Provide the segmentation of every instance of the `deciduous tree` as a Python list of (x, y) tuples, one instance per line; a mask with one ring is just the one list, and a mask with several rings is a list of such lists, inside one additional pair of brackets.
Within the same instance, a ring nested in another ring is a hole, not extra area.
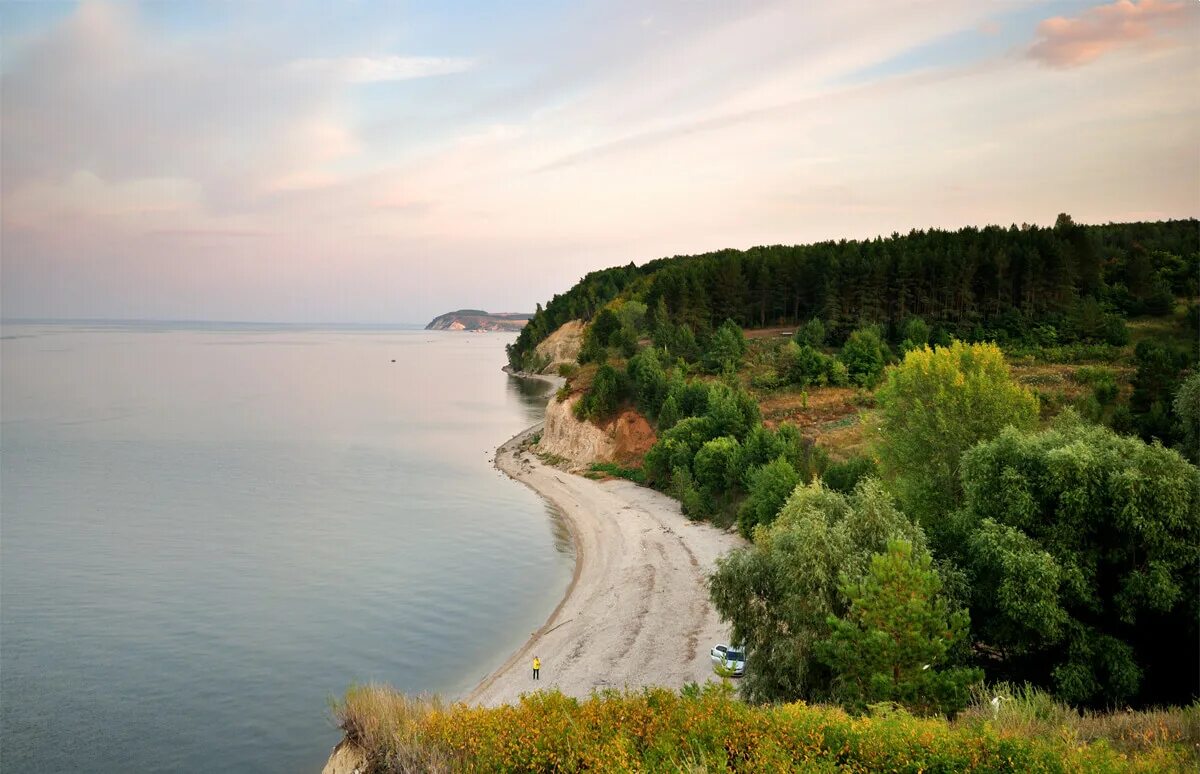
[(962, 468), (967, 555), (963, 561), (975, 581), (971, 607), (976, 638), (1004, 657), (1008, 677), (1052, 686), (1065, 700), (1096, 705), (1132, 701), (1186, 701), (1193, 697), (1198, 676), (1195, 647), (1200, 638), (1200, 471), (1172, 450), (1084, 423), (1069, 412), (1044, 432), (1009, 429), (964, 454)]
[(872, 420), (876, 451), (882, 471), (893, 484), (907, 513), (920, 520), (938, 549), (953, 549), (963, 537), (949, 518), (961, 499), (959, 464), (962, 453), (980, 441), (992, 438), (1007, 426), (1031, 428), (1038, 418), (1038, 401), (1031, 392), (1017, 383), (1011, 376), (1001, 351), (993, 344), (967, 344), (955, 342), (948, 347), (922, 348), (908, 352), (902, 363), (890, 369), (876, 394), (877, 410)]
[(912, 543), (915, 551), (924, 552), (924, 535), (918, 527), (900, 513), (878, 480), (868, 479), (849, 496), (824, 488), (819, 483), (795, 489), (773, 523), (756, 531), (753, 547), (734, 551), (720, 559), (710, 582), (710, 596), (721, 617), (732, 625), (734, 641), (746, 643), (749, 653), (743, 690), (751, 700), (816, 700), (830, 697), (832, 672), (816, 656), (815, 644), (829, 635), (828, 616), (844, 616), (850, 602), (838, 587), (842, 576), (858, 581), (868, 570), (871, 555), (885, 550), (889, 540), (902, 539)]

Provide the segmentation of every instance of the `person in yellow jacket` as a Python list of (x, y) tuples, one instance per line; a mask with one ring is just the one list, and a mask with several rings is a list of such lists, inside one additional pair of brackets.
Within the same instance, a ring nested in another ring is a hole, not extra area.
[(533, 680), (538, 680), (541, 663), (539, 658), (535, 656), (532, 663), (533, 675)]

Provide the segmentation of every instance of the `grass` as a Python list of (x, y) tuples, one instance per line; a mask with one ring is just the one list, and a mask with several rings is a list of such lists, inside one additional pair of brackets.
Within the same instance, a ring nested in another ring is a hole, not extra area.
[(986, 720), (1000, 731), (1033, 738), (1063, 737), (1078, 745), (1104, 743), (1127, 754), (1136, 754), (1167, 746), (1189, 751), (1194, 761), (1200, 764), (1200, 702), (1185, 708), (1154, 708), (1135, 711), (1129, 709), (1108, 712), (1080, 711), (1054, 699), (1052, 695), (1035, 687), (1001, 684), (976, 690), (971, 707), (961, 715), (957, 722), (963, 724)]
[(608, 478), (623, 478), (639, 484), (645, 484), (645, 475), (641, 467), (624, 467), (615, 463), (608, 462), (592, 463), (586, 475), (590, 479), (601, 480)]
[(1172, 342), (1176, 347), (1191, 348), (1196, 347), (1194, 328), (1188, 328), (1186, 317), (1187, 311), (1186, 306), (1178, 306), (1172, 316), (1154, 317), (1142, 317), (1130, 319), (1128, 323), (1131, 348), (1141, 341), (1151, 339)]
[(980, 692), (975, 705), (954, 720), (915, 717), (895, 707), (875, 707), (867, 717), (854, 717), (838, 708), (800, 703), (752, 706), (735, 699), (729, 686), (712, 682), (701, 689), (679, 693), (659, 688), (601, 692), (582, 702), (552, 690), (524, 696), (515, 704), (486, 708), (408, 698), (379, 685), (352, 688), (332, 709), (346, 735), (365, 752), (372, 773), (421, 771), (512, 772), (717, 772), (721, 771), (884, 772), (1166, 772), (1195, 770), (1197, 708), (1102, 714), (1077, 713), (1032, 690), (1000, 687), (1005, 698), (993, 712), (990, 693)]
[(570, 461), (560, 455), (549, 452), (536, 452), (539, 459), (544, 463), (553, 467), (562, 467), (568, 464)]
[(341, 702), (331, 702), (331, 713), (348, 740), (365, 752), (370, 771), (404, 774), (423, 772), (435, 774), (454, 771), (452, 757), (435, 745), (429, 744), (422, 731), (424, 724), (433, 714), (444, 712), (445, 708), (437, 698), (412, 698), (380, 684), (369, 684), (364, 686), (352, 686)]

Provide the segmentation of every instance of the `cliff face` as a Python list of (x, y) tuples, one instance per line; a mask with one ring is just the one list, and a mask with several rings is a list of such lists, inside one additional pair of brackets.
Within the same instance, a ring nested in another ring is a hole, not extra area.
[(625, 411), (601, 426), (575, 418), (573, 408), (581, 396), (573, 395), (563, 402), (552, 398), (547, 406), (542, 436), (537, 448), (539, 452), (556, 455), (580, 467), (599, 462), (615, 462), (626, 465), (638, 463), (656, 439), (655, 433), (644, 417), (632, 410)]
[(544, 340), (537, 345), (535, 351), (540, 358), (548, 359), (548, 365), (543, 369), (542, 373), (554, 373), (560, 364), (572, 364), (577, 361), (582, 342), (582, 337), (584, 325), (579, 319), (566, 322)]
[(471, 310), (467, 309), (446, 313), (435, 318), (426, 326), (425, 330), (492, 331), (520, 331), (533, 315), (522, 313), (490, 313), (480, 310)]
[(543, 433), (537, 448), (539, 452), (557, 455), (577, 465), (586, 465), (594, 462), (611, 461), (615, 448), (613, 440), (603, 429), (589, 422), (576, 419), (572, 409), (580, 398), (578, 394), (562, 401), (552, 398), (547, 405)]

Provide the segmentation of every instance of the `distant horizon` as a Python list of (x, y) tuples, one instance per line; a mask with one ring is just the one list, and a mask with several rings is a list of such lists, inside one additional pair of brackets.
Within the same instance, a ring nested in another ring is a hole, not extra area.
[(323, 327), (330, 326), (363, 327), (389, 327), (422, 328), (429, 323), (407, 322), (398, 322), (287, 320), (238, 320), (204, 319), (136, 318), (99, 317), (81, 318), (28, 317), (1, 317), (0, 324), (108, 323), (112, 324), (127, 323), (155, 323), (180, 325), (195, 324), (216, 325), (299, 326)]

